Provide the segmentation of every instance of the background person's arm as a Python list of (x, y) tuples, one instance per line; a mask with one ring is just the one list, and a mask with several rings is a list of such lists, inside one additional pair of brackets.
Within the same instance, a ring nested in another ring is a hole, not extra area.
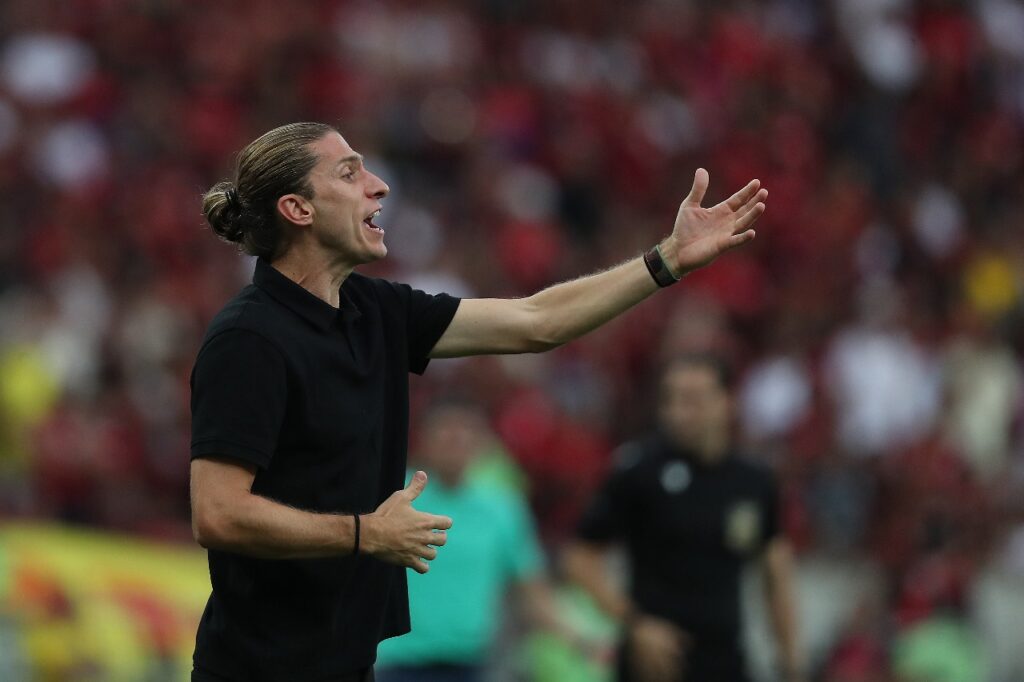
[(546, 632), (559, 638), (571, 647), (587, 655), (591, 653), (585, 641), (560, 615), (555, 591), (549, 579), (542, 575), (537, 575), (514, 582), (513, 587), (515, 602), (519, 605), (527, 625), (532, 629)]
[[(256, 470), (254, 466), (228, 459), (204, 457), (193, 460), (191, 467), (191, 498), (193, 534), (199, 544), (209, 549), (217, 549), (264, 558), (281, 559), (313, 558), (349, 555), (353, 551), (355, 536), (354, 520), (351, 515), (318, 513), (297, 509), (250, 492)], [(446, 532), (434, 533), (434, 529), (445, 530), (451, 527), (451, 520), (447, 517), (417, 511), (410, 506), (426, 485), (426, 475), (419, 471), (407, 488), (395, 492), (372, 513), (361, 516), (360, 543), (359, 552), (398, 565), (410, 567), (420, 573), (428, 572), (427, 561), (436, 557), (436, 547), (446, 544)]]
[[(454, 357), (479, 354), (539, 352), (559, 346), (599, 327), (654, 293), (657, 287), (641, 258), (634, 258), (608, 270), (553, 286), (523, 299), (464, 299), (451, 323), (430, 354), (433, 358)], [(680, 207), (672, 234), (660, 246), (667, 265), (675, 274), (684, 274), (709, 263), (724, 252), (748, 242), (754, 237), (753, 225), (764, 211), (767, 193), (755, 179), (727, 200), (707, 209), (700, 206), (709, 181), (707, 171), (698, 169), (691, 192)]]
[(770, 616), (778, 652), (780, 671), (780, 678), (786, 682), (801, 682), (805, 679), (804, 664), (799, 652), (797, 621), (796, 614), (795, 572), (792, 551), (787, 541), (781, 538), (776, 538), (769, 543), (765, 550), (762, 561), (762, 568)]
[(606, 568), (606, 550), (601, 546), (576, 540), (566, 550), (563, 556), (564, 566), (567, 576), (587, 591), (600, 609), (621, 626), (629, 643), (631, 664), (638, 678), (652, 682), (670, 682), (677, 679), (686, 666), (686, 652), (691, 641), (687, 633), (669, 621), (641, 612), (621, 590), (615, 587), (609, 579)]
[(612, 584), (606, 569), (606, 549), (602, 546), (586, 542), (573, 541), (564, 549), (562, 561), (566, 576), (588, 593), (600, 610), (616, 623), (624, 627), (637, 612), (631, 601), (622, 591)]

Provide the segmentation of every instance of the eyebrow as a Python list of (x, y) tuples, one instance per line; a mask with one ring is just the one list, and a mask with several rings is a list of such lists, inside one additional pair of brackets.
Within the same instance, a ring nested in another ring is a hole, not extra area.
[(355, 161), (363, 162), (364, 156), (358, 153), (354, 153), (339, 160), (334, 167), (336, 169), (342, 165), (348, 163)]

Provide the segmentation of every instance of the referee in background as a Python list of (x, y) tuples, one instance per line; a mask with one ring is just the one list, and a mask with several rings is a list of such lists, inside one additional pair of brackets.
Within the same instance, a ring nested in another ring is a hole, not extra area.
[(593, 330), (687, 273), (753, 238), (752, 226), (765, 208), (766, 192), (755, 179), (723, 203), (706, 209), (700, 205), (709, 179), (700, 169), (669, 236), (646, 253), (612, 268), (517, 299), (460, 299), (358, 274), (355, 268), (386, 257), (385, 232), (376, 222), (389, 189), (335, 128), (319, 123), (294, 123), (269, 131), (240, 152), (233, 180), (213, 186), (204, 197), (204, 213), (216, 234), (257, 258), (254, 279), (213, 318), (192, 371), (191, 509), (195, 539), (208, 550), (212, 592), (198, 628), (192, 680), (243, 680), (305, 682), (361, 682), (372, 680), (378, 642), (410, 631), (406, 567), (424, 574), (446, 538), (451, 519), (412, 508), (428, 480), (418, 471), (404, 489), (409, 413), (408, 373), (422, 373), (432, 358), (547, 351)]
[[(780, 533), (777, 484), (770, 470), (741, 458), (731, 443), (731, 402), (729, 369), (715, 357), (695, 355), (676, 358), (662, 372), (658, 410), (659, 431), (641, 440), (625, 444), (617, 451), (614, 469), (579, 524), (576, 540), (567, 548), (564, 558), (567, 575), (589, 592), (599, 607), (622, 626), (617, 679), (623, 682), (744, 682), (749, 679), (741, 642), (741, 572), (748, 560), (760, 562), (779, 653), (780, 679), (789, 682), (806, 681), (797, 648), (791, 550)], [(612, 543), (625, 545), (631, 582), (627, 595), (617, 588), (606, 573), (606, 553)]]

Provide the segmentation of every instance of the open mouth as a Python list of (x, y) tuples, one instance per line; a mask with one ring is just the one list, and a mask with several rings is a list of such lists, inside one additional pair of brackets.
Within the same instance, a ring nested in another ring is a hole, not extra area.
[(363, 221), (364, 227), (365, 225), (367, 228), (382, 234), (384, 233), (384, 229), (374, 224), (373, 219), (379, 216), (381, 209), (377, 209), (366, 217)]

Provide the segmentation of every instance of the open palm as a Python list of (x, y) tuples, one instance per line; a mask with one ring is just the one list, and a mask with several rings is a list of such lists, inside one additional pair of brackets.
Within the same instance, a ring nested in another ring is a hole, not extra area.
[(710, 208), (703, 208), (701, 204), (709, 183), (709, 173), (702, 167), (696, 171), (693, 185), (689, 194), (681, 204), (675, 223), (671, 239), (675, 242), (676, 272), (683, 274), (707, 264), (723, 253), (748, 242), (756, 236), (752, 226), (765, 210), (766, 189), (760, 188), (760, 180), (754, 179), (728, 199)]

